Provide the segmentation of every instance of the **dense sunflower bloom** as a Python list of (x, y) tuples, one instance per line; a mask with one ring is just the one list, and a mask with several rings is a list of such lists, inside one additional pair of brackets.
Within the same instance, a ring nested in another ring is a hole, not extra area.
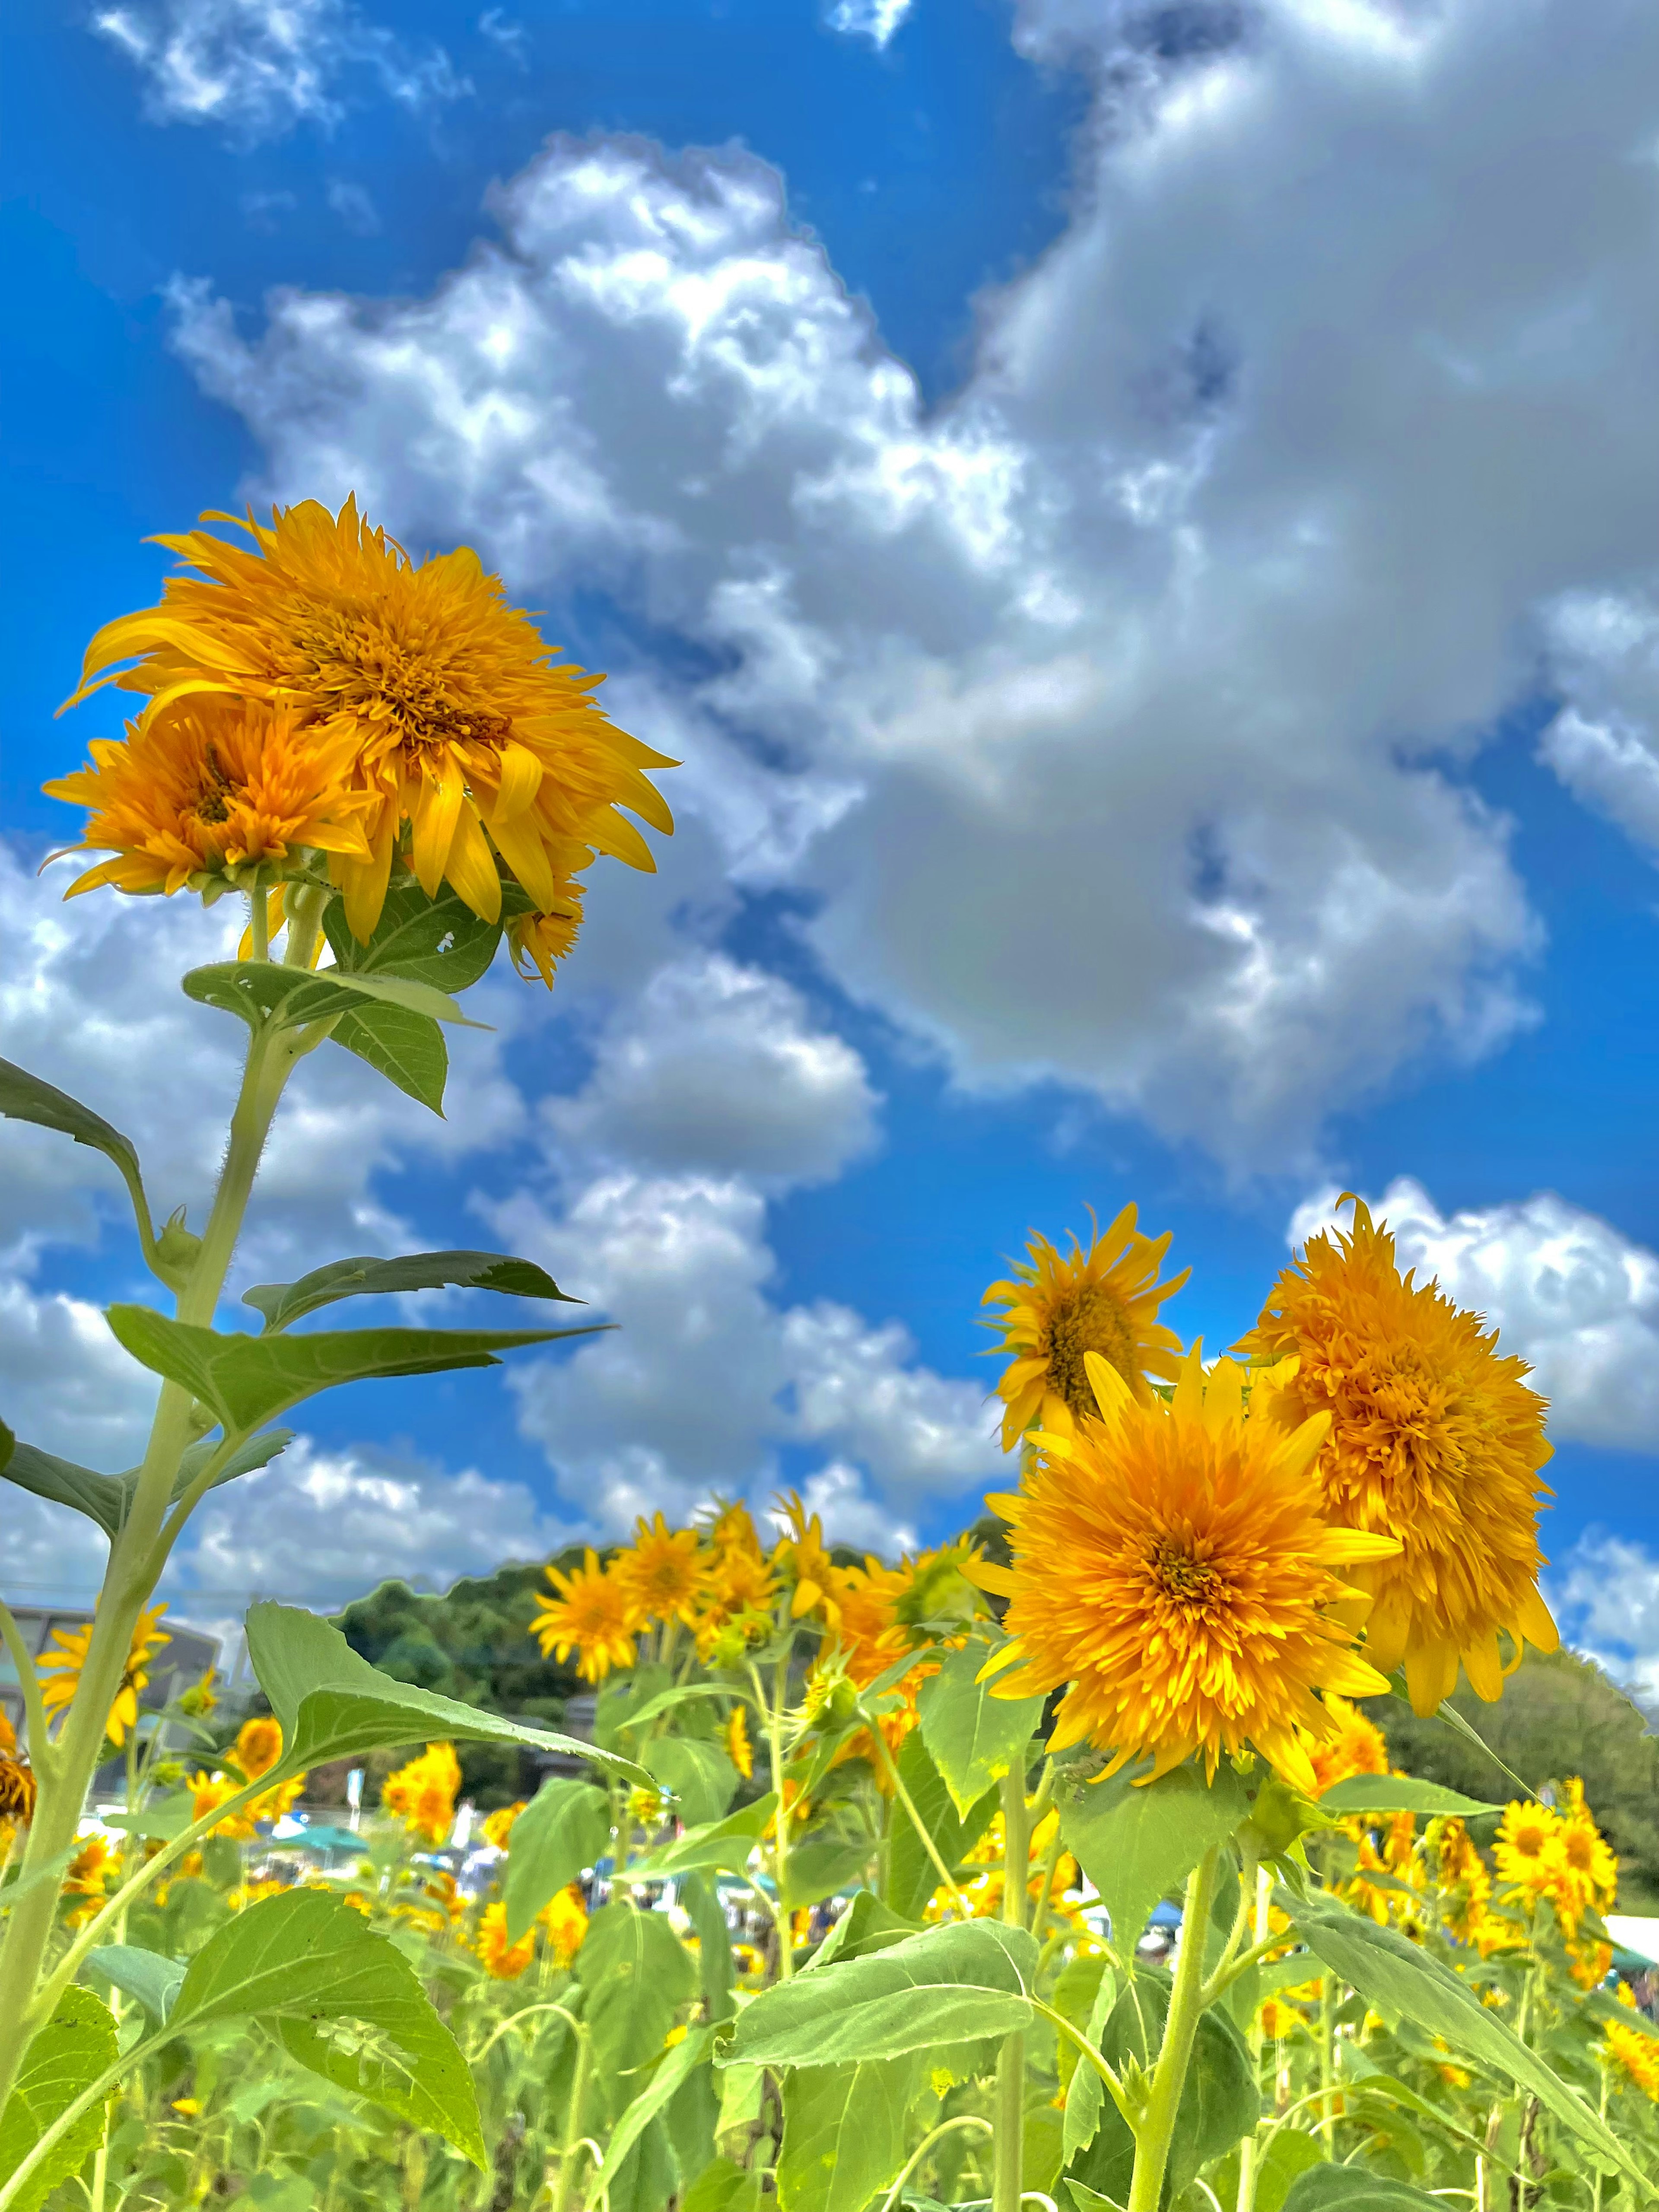
[(741, 1777), (745, 1779), (751, 1778), (754, 1771), (753, 1747), (749, 1735), (745, 1707), (737, 1704), (727, 1718), (724, 1738), (727, 1755)]
[(533, 1929), (514, 1943), (507, 1942), (505, 1904), (497, 1901), (486, 1905), (478, 1926), (475, 1948), (487, 1972), (494, 1979), (514, 1979), (522, 1974), (534, 1959), (535, 1942)]
[(1560, 1837), (1561, 1823), (1553, 1808), (1539, 1802), (1512, 1802), (1506, 1808), (1494, 1844), (1494, 1860), (1499, 1881), (1532, 1901), (1555, 1895), (1561, 1887), (1565, 1867)]
[(630, 1627), (645, 1622), (676, 1620), (688, 1626), (695, 1624), (697, 1602), (707, 1584), (712, 1556), (702, 1547), (694, 1529), (670, 1531), (660, 1510), (648, 1522), (641, 1517), (636, 1523), (635, 1542), (614, 1559), (609, 1572), (628, 1606)]
[(440, 1741), (429, 1744), (422, 1753), (391, 1774), (382, 1786), (381, 1802), (386, 1810), (403, 1821), (410, 1832), (435, 1845), (445, 1841), (453, 1823), (455, 1799), (462, 1777), (453, 1744)]
[(1326, 1525), (1310, 1471), (1329, 1424), (1322, 1414), (1287, 1431), (1254, 1406), (1246, 1418), (1242, 1370), (1224, 1359), (1206, 1379), (1195, 1348), (1181, 1366), (1172, 1401), (1142, 1404), (1118, 1370), (1097, 1354), (1087, 1364), (1101, 1413), (1064, 1435), (1038, 1431), (1020, 1492), (987, 1501), (1010, 1522), (1011, 1570), (975, 1564), (973, 1579), (1009, 1599), (994, 1693), (1024, 1698), (1070, 1685), (1055, 1719), (1051, 1751), (1088, 1739), (1113, 1754), (1107, 1772), (1150, 1755), (1153, 1779), (1197, 1752), (1212, 1775), (1221, 1755), (1254, 1747), (1292, 1785), (1312, 1796), (1318, 1786), (1308, 1747), (1332, 1726), (1315, 1693), (1375, 1694), (1387, 1685), (1353, 1649), (1353, 1620), (1364, 1606), (1337, 1571), (1391, 1554), (1396, 1540)]
[(1480, 1945), (1491, 1926), (1488, 1913), (1492, 1882), (1485, 1862), (1462, 1820), (1451, 1818), (1430, 1823), (1426, 1847), (1435, 1858), (1442, 1921), (1448, 1932), (1461, 1942)]
[[(128, 1731), (137, 1726), (139, 1693), (149, 1685), (148, 1662), (156, 1651), (171, 1641), (170, 1633), (159, 1626), (160, 1616), (166, 1609), (165, 1602), (143, 1609), (135, 1626), (126, 1665), (106, 1723), (106, 1735), (117, 1747), (124, 1743)], [(37, 1658), (43, 1704), (49, 1716), (67, 1708), (74, 1698), (92, 1642), (93, 1625), (80, 1629), (52, 1631), (52, 1645)]]
[(775, 1547), (770, 1562), (779, 1575), (793, 1584), (789, 1613), (794, 1620), (820, 1614), (830, 1629), (838, 1628), (841, 1619), (841, 1577), (825, 1547), (819, 1516), (809, 1515), (798, 1492), (781, 1493), (776, 1501), (778, 1517), (787, 1532)]
[(511, 1832), (519, 1816), (526, 1808), (526, 1801), (519, 1800), (487, 1814), (481, 1824), (481, 1832), (485, 1841), (497, 1850), (509, 1850)]
[(185, 701), (157, 718), (131, 723), (125, 741), (93, 740), (90, 765), (44, 787), (47, 794), (90, 809), (85, 836), (73, 849), (112, 850), (117, 856), (87, 871), (70, 888), (67, 897), (107, 884), (130, 893), (163, 893), (250, 882), (255, 872), (295, 872), (309, 848), (367, 863), (370, 853), (359, 823), (368, 795), (348, 787), (355, 756), (349, 731), (301, 732), (293, 714), (229, 696)]
[(530, 1627), (545, 1656), (554, 1653), (562, 1662), (575, 1651), (580, 1676), (592, 1684), (603, 1681), (612, 1668), (631, 1667), (636, 1654), (628, 1600), (616, 1581), (601, 1568), (592, 1547), (586, 1551), (584, 1565), (568, 1575), (550, 1565), (545, 1571), (557, 1595), (556, 1598), (540, 1597)]
[(1608, 2025), (1604, 2033), (1604, 2047), (1609, 2059), (1615, 2063), (1623, 2080), (1645, 2094), (1650, 2100), (1659, 2104), (1659, 2040), (1641, 2027), (1614, 2022)]
[(255, 1781), (275, 1767), (282, 1757), (283, 1745), (281, 1723), (273, 1716), (254, 1716), (244, 1723), (227, 1758), (246, 1781)]
[(513, 917), (506, 926), (508, 945), (516, 971), (527, 981), (538, 973), (549, 989), (553, 988), (555, 967), (573, 948), (580, 928), (582, 887), (571, 881), (561, 885), (557, 902), (550, 911), (531, 911)]
[(1092, 1417), (1094, 1401), (1086, 1370), (1086, 1355), (1095, 1352), (1118, 1372), (1139, 1402), (1151, 1399), (1147, 1376), (1171, 1381), (1182, 1352), (1181, 1340), (1157, 1318), (1162, 1305), (1184, 1285), (1190, 1270), (1163, 1284), (1157, 1279), (1171, 1238), (1150, 1239), (1137, 1231), (1137, 1208), (1127, 1205), (1103, 1236), (1097, 1231), (1086, 1252), (1073, 1234), (1072, 1251), (1063, 1254), (1040, 1235), (1031, 1236), (1028, 1261), (1016, 1264), (1012, 1278), (991, 1284), (981, 1303), (1006, 1308), (995, 1326), (1002, 1330), (1001, 1349), (1013, 1356), (997, 1388), (1006, 1406), (1002, 1428), (1002, 1448), (1012, 1450), (1035, 1420), (1050, 1431), (1063, 1430), (1067, 1419)]
[(580, 1891), (574, 1884), (559, 1892), (538, 1917), (546, 1935), (555, 1964), (567, 1968), (580, 1948), (588, 1929), (588, 1915)]
[(228, 694), (289, 711), (321, 741), (349, 733), (369, 857), (330, 854), (352, 931), (362, 939), (372, 933), (406, 827), (410, 866), (429, 896), (446, 881), (485, 921), (499, 916), (502, 860), (542, 911), (556, 912), (570, 870), (601, 851), (649, 871), (654, 865), (641, 832), (617, 810), (623, 805), (666, 835), (672, 819), (644, 770), (672, 763), (611, 725), (591, 696), (599, 679), (558, 660), (469, 548), (417, 562), (359, 515), (354, 495), (335, 516), (314, 501), (273, 513), (270, 526), (215, 514), (202, 518), (248, 532), (250, 549), (202, 530), (157, 539), (197, 573), (169, 579), (160, 605), (118, 618), (92, 639), (75, 703), (105, 682), (149, 696), (146, 725), (178, 701)]
[(1346, 1699), (1333, 1693), (1323, 1698), (1325, 1711), (1332, 1725), (1332, 1733), (1312, 1749), (1311, 1757), (1321, 1796), (1339, 1782), (1360, 1774), (1387, 1774), (1389, 1767), (1386, 1741), (1380, 1729)]
[(1431, 1714), (1455, 1687), (1460, 1658), (1476, 1693), (1490, 1702), (1501, 1695), (1504, 1674), (1498, 1632), (1511, 1638), (1517, 1663), (1523, 1639), (1544, 1651), (1556, 1648), (1557, 1632), (1539, 1589), (1538, 1504), (1550, 1494), (1537, 1475), (1553, 1451), (1542, 1432), (1546, 1402), (1527, 1386), (1525, 1362), (1499, 1356), (1479, 1318), (1397, 1269), (1393, 1237), (1356, 1199), (1352, 1233), (1311, 1237), (1299, 1262), (1282, 1273), (1255, 1327), (1237, 1350), (1256, 1359), (1299, 1358), (1283, 1418), (1330, 1413), (1331, 1431), (1319, 1463), (1328, 1519), (1400, 1539), (1397, 1554), (1356, 1576), (1375, 1601), (1368, 1625), (1368, 1654), (1384, 1672), (1404, 1664), (1414, 1711)]
[(16, 1830), (28, 1827), (32, 1822), (37, 1795), (36, 1778), (29, 1764), (19, 1761), (7, 1751), (0, 1750), (0, 1830), (6, 1834), (8, 1847)]

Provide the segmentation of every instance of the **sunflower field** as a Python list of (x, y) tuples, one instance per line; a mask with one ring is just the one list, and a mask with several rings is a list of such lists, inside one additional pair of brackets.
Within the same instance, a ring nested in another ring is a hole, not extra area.
[[(27, 1735), (0, 1734), (0, 2212), (235, 2203), (278, 2212), (552, 2206), (560, 2212), (1404, 2212), (1419, 2206), (1629, 2208), (1659, 2200), (1659, 1978), (1609, 1939), (1620, 1869), (1574, 1774), (1492, 1775), (1479, 1798), (1393, 1770), (1378, 1717), (1394, 1709), (1471, 1733), (1452, 1692), (1497, 1704), (1525, 1652), (1557, 1644), (1538, 1583), (1546, 1407), (1478, 1319), (1399, 1270), (1389, 1231), (1354, 1200), (1347, 1229), (1313, 1237), (1231, 1354), (1207, 1361), (1162, 1318), (1182, 1282), (1129, 1207), (1085, 1246), (1033, 1238), (1027, 1260), (988, 1289), (1011, 1478), (979, 1535), (895, 1562), (837, 1553), (798, 1498), (710, 1504), (690, 1528), (641, 1521), (625, 1547), (549, 1572), (533, 1634), (593, 1689), (591, 1733), (548, 1730), (380, 1674), (315, 1614), (262, 1603), (245, 1625), (254, 1695), (207, 1678), (157, 1705), (146, 1693), (169, 1631), (155, 1592), (191, 1510), (284, 1448), (281, 1416), (334, 1384), (480, 1365), (581, 1328), (337, 1328), (316, 1319), (348, 1298), (454, 1287), (569, 1306), (541, 1267), (489, 1251), (339, 1258), (241, 1293), (257, 1334), (221, 1312), (260, 1156), (289, 1082), (313, 1050), (342, 1048), (436, 1110), (448, 1068), (444, 1032), (506, 939), (521, 973), (550, 986), (580, 925), (580, 874), (599, 853), (653, 865), (631, 813), (672, 827), (647, 772), (670, 764), (618, 730), (465, 550), (416, 565), (349, 505), (279, 511), (240, 548), (204, 532), (167, 541), (194, 571), (93, 641), (80, 695), (112, 681), (144, 704), (58, 792), (89, 810), (78, 891), (239, 899), (246, 928), (236, 956), (184, 976), (190, 998), (246, 1028), (246, 1066), (209, 1218), (156, 1221), (135, 1147), (95, 1109), (0, 1061), (0, 1109), (102, 1152), (123, 1182), (160, 1303), (109, 1307), (109, 1329), (156, 1385), (143, 1461), (117, 1474), (75, 1466), (0, 1431), (0, 1474), (96, 1523), (110, 1550), (96, 1615), (36, 1656), (0, 1607)], [(538, 1784), (477, 1824), (460, 1795), (462, 1742), (510, 1747), (540, 1763)], [(379, 1803), (300, 1821), (308, 1778), (380, 1759)]]

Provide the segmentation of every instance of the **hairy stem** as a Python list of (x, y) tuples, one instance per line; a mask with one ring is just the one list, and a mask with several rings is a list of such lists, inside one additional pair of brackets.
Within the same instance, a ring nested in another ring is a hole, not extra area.
[(1184, 1902), (1180, 1944), (1163, 2043), (1153, 2074), (1143, 2121), (1137, 2133), (1135, 2161), (1127, 2212), (1155, 2212), (1160, 2202), (1177, 2114), (1202, 2009), (1206, 1937), (1219, 1853), (1212, 1847), (1189, 1877)]
[[(1254, 2212), (1261, 2147), (1259, 2133), (1255, 2130), (1241, 2142), (1237, 2212)], [(1253, 1948), (1264, 1947), (1270, 1931), (1272, 1877), (1267, 1869), (1257, 1867), (1255, 1876)], [(1252, 2060), (1253, 2075), (1259, 2084), (1261, 2058), (1264, 2039), (1259, 2007), (1254, 2008), (1247, 2039)]]

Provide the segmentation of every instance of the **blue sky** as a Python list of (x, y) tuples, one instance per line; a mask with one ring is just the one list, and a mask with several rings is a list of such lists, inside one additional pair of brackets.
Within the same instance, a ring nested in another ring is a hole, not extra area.
[[(94, 628), (155, 594), (167, 562), (143, 536), (245, 499), (362, 496), (416, 548), (473, 541), (580, 659), (611, 669), (612, 713), (686, 763), (667, 783), (682, 825), (652, 884), (601, 864), (587, 933), (550, 1004), (500, 978), (441, 1132), (340, 1069), (324, 1073), (267, 1178), (245, 1281), (343, 1250), (516, 1243), (623, 1324), (607, 1346), (527, 1370), (340, 1394), (307, 1414), (307, 1441), (204, 1523), (178, 1583), (209, 1616), (255, 1589), (327, 1601), (385, 1571), (444, 1579), (706, 1494), (800, 1481), (855, 1540), (958, 1526), (992, 1478), (977, 1296), (1032, 1225), (1056, 1235), (1133, 1197), (1195, 1275), (1169, 1317), (1216, 1347), (1249, 1324), (1289, 1242), (1340, 1187), (1389, 1200), (1411, 1257), (1498, 1322), (1555, 1399), (1554, 1590), (1587, 1644), (1659, 1680), (1659, 1197), (1652, 1139), (1659, 822), (1659, 458), (1647, 374), (1659, 302), (1649, 262), (1659, 41), (1611, 0), (1543, 7), (1528, 36), (1494, 0), (1266, 0), (1259, 9), (1054, 0), (474, 8), (141, 0), (29, 10), (10, 32), (6, 143), (8, 635), (6, 1048), (133, 1127), (169, 1195), (197, 1196), (231, 1047), (167, 980), (219, 927), (145, 902), (59, 908), (31, 871), (71, 818), (37, 790), (106, 728), (98, 705), (53, 722)], [(121, 1464), (142, 1410), (100, 1340), (93, 1305), (140, 1286), (99, 1166), (10, 1132), (1, 1365), (24, 1433), (98, 1463)], [(94, 1562), (78, 1532), (9, 1502), (0, 1563), (15, 1593), (85, 1589)]]

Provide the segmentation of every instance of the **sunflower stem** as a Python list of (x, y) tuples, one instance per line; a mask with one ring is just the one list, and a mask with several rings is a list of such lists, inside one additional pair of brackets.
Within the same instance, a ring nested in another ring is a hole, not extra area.
[[(1023, 2188), (1023, 2144), (1026, 2039), (1018, 2030), (1006, 2037), (999, 2051), (994, 2089), (994, 2127), (992, 2212), (1020, 2212)], [(1024, 1925), (1030, 1846), (1024, 1757), (1018, 1759), (1000, 1784), (1005, 1838), (1001, 1920), (1016, 1929)]]
[[(1262, 2144), (1258, 2132), (1255, 2130), (1241, 2142), (1237, 2212), (1254, 2212)], [(1273, 1878), (1267, 1868), (1257, 1866), (1254, 1873), (1254, 1905), (1253, 1950), (1265, 1948), (1270, 1930)], [(1247, 2039), (1252, 2060), (1253, 2077), (1259, 2083), (1261, 2053), (1265, 2041), (1260, 2007), (1254, 2008)]]
[(0, 1641), (3, 1641), (15, 1668), (23, 1698), (28, 1733), (28, 1754), (39, 1785), (46, 1786), (57, 1766), (56, 1752), (49, 1739), (47, 1722), (33, 1661), (27, 1648), (9, 1608), (0, 1599)]
[(1158, 2212), (1176, 2121), (1202, 2009), (1205, 1945), (1219, 1854), (1212, 1846), (1189, 1876), (1184, 1901), (1180, 1944), (1164, 2036), (1136, 2144), (1135, 2160), (1127, 2212)]

